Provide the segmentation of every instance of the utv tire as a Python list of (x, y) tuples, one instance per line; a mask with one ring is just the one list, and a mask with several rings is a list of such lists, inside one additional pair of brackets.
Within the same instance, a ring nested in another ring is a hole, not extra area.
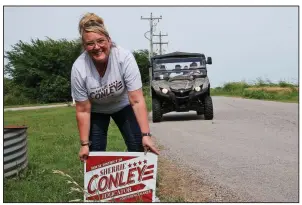
[(152, 119), (154, 123), (156, 122), (160, 122), (162, 118), (161, 104), (159, 100), (155, 98), (153, 98), (152, 101)]
[(213, 118), (213, 105), (211, 96), (206, 96), (204, 100), (204, 114), (205, 120), (212, 120)]
[(203, 114), (203, 112), (199, 111), (197, 111), (197, 115), (199, 116)]

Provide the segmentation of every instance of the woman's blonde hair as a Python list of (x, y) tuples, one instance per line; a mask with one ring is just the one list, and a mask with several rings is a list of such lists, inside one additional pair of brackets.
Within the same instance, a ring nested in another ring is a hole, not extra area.
[(110, 38), (109, 34), (107, 30), (104, 25), (104, 22), (102, 18), (93, 13), (86, 13), (81, 19), (79, 23), (79, 32), (83, 41), (83, 36), (84, 32), (93, 32), (104, 35), (108, 38)]

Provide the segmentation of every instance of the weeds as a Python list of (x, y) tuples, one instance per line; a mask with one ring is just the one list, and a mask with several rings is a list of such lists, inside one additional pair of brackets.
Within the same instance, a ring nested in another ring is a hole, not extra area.
[[(53, 170), (53, 174), (58, 174), (66, 178), (67, 185), (68, 184), (73, 185), (70, 188), (70, 192), (69, 190), (68, 194), (74, 193), (72, 192), (76, 192), (81, 193), (85, 195), (87, 194), (88, 196), (88, 193), (74, 180), (71, 176), (67, 174), (62, 171), (58, 170)], [(70, 202), (79, 202), (84, 200), (78, 199), (74, 199), (69, 201)]]

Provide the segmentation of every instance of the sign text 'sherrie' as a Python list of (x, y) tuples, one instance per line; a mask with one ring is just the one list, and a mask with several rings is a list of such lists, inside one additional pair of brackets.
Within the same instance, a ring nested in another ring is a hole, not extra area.
[(89, 156), (84, 165), (84, 188), (86, 192), (84, 196), (84, 201), (115, 202), (154, 202), (155, 200), (156, 179), (157, 173), (157, 164), (158, 156), (152, 153), (136, 152), (90, 152)]

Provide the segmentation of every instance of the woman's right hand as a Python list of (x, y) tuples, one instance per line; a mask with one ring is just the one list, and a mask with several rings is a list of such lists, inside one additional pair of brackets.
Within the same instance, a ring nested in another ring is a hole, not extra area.
[(89, 146), (87, 145), (83, 146), (81, 146), (79, 153), (79, 157), (82, 162), (84, 162), (86, 159), (87, 161), (87, 159), (89, 155)]

